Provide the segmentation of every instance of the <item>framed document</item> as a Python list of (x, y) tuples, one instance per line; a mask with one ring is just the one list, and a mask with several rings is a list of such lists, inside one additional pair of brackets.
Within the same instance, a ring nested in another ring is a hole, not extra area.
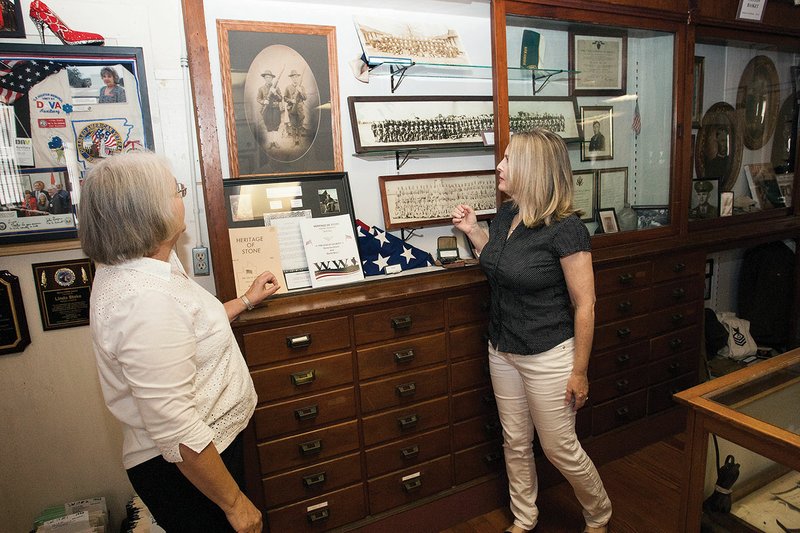
[(626, 166), (620, 168), (604, 169), (598, 170), (598, 208), (604, 208), (613, 207), (618, 211), (622, 210), (627, 205), (628, 179), (628, 170)]
[(595, 177), (594, 171), (590, 170), (582, 170), (578, 171), (573, 171), (573, 207), (582, 211), (581, 220), (585, 222), (590, 222), (595, 220)]
[(570, 91), (572, 96), (617, 96), (625, 94), (626, 90), (627, 62), (627, 35), (608, 35), (586, 34), (569, 32), (569, 70), (574, 71), (570, 77)]
[(21, 352), (30, 344), (31, 340), (27, 323), (18, 277), (5, 270), (0, 270), (0, 355)]
[(615, 233), (619, 232), (619, 226), (616, 214), (614, 208), (607, 208), (605, 209), (598, 209), (598, 217), (604, 233)]

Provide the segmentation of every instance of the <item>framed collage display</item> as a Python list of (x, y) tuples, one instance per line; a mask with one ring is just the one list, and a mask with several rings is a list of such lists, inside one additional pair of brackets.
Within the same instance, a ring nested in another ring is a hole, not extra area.
[(281, 23), (223, 20), (217, 20), (223, 94), (231, 178), (243, 178), (343, 171), (340, 128), (335, 27)]
[(471, 205), (476, 213), (478, 220), (486, 220), (496, 213), (496, 191), (494, 170), (454, 172), (408, 175), (379, 176), (379, 183), (386, 230), (416, 228), (450, 223), (453, 206), (461, 204)]
[[(16, 244), (75, 238), (77, 234), (75, 208), (80, 195), (81, 180), (95, 163), (117, 153), (140, 149), (153, 149), (153, 138), (143, 57), (141, 48), (95, 47), (87, 50), (61, 46), (0, 44), (0, 63), (6, 74), (0, 78), (0, 101), (6, 105), (0, 110), (3, 150), (11, 156), (0, 172), (0, 244)], [(25, 83), (13, 82), (25, 73)]]
[(580, 111), (580, 121), (584, 134), (583, 141), (581, 145), (581, 161), (609, 160), (614, 158), (613, 106), (581, 106)]

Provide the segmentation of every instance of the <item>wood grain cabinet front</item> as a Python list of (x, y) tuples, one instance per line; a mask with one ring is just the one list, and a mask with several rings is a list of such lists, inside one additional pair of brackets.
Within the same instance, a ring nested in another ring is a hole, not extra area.
[(369, 504), (370, 512), (376, 514), (418, 500), (449, 488), (452, 484), (452, 473), (451, 460), (449, 456), (445, 456), (438, 459), (417, 465), (411, 468), (368, 480)]
[(342, 317), (326, 320), (312, 321), (280, 328), (271, 328), (250, 333), (245, 333), (242, 337), (242, 350), (246, 357), (249, 366), (254, 367), (264, 364), (343, 349), (351, 346), (348, 321), (346, 317)]
[(359, 520), (367, 516), (367, 509), (364, 493), (363, 483), (333, 491), (314, 498), (271, 510), (266, 513), (270, 532), (284, 532), (301, 533), (327, 531)]
[(358, 453), (352, 453), (340, 458), (319, 462), (309, 466), (274, 475), (264, 477), (263, 484), (266, 504), (270, 508), (301, 500), (317, 497), (326, 492), (361, 481), (362, 477), (360, 457)]
[(360, 391), (362, 412), (368, 413), (391, 407), (409, 404), (438, 396), (446, 395), (448, 391), (447, 374), (447, 367), (443, 365), (437, 367), (396, 374), (380, 379), (360, 384)]
[(354, 316), (355, 338), (357, 344), (362, 345), (374, 342), (390, 340), (440, 329), (444, 326), (443, 300), (430, 300), (432, 301), (417, 303), (412, 305), (400, 306), (361, 313)]

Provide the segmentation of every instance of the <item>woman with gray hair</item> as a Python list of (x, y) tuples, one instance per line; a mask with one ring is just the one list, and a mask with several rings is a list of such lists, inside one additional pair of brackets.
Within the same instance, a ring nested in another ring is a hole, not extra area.
[(131, 483), (160, 526), (167, 531), (262, 531), (262, 515), (243, 492), (242, 432), (252, 415), (257, 400), (250, 374), (228, 323), (242, 312), (251, 309), (280, 288), (276, 277), (268, 271), (259, 275), (243, 296), (223, 304), (187, 276), (173, 248), (185, 228), (183, 199), (187, 189), (176, 181), (165, 160), (149, 152), (132, 152), (109, 157), (92, 168), (81, 190), (79, 235), (84, 252), (98, 264), (91, 297), (90, 326), (102, 392), (109, 409), (123, 427), (123, 463)]

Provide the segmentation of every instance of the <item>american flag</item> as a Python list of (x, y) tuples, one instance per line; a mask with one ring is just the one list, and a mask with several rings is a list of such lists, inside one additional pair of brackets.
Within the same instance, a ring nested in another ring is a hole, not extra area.
[(434, 265), (434, 260), (430, 253), (409, 245), (400, 238), (374, 226), (370, 227), (361, 221), (357, 220), (359, 254), (361, 258), (362, 269), (365, 276), (385, 274), (385, 267), (391, 265), (400, 265), (402, 271), (403, 270)]
[(32, 60), (10, 60), (8, 61), (0, 61), (0, 103), (9, 105), (26, 94), (35, 85), (44, 79), (64, 68), (65, 64), (52, 61)]
[(632, 129), (637, 136), (641, 133), (641, 118), (639, 108), (638, 99), (635, 106), (633, 121), (632, 124)]

